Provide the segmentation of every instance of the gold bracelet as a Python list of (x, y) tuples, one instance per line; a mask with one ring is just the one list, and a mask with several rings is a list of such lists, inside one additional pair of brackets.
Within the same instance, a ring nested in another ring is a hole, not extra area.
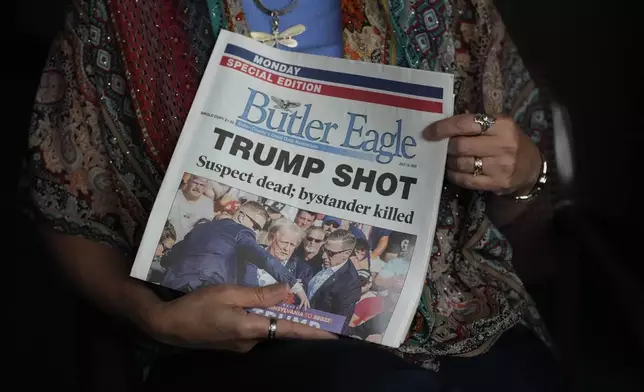
[(508, 197), (512, 197), (515, 201), (520, 202), (526, 202), (531, 200), (535, 198), (540, 192), (547, 183), (548, 175), (548, 166), (545, 158), (542, 153), (541, 156), (542, 162), (541, 167), (540, 174), (535, 184), (531, 190), (527, 195), (507, 195)]

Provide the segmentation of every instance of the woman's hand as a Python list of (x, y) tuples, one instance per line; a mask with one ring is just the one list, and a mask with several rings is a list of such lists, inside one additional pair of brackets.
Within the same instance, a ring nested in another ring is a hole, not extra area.
[[(173, 301), (164, 303), (154, 310), (153, 318), (155, 326), (155, 338), (165, 343), (185, 347), (196, 348), (221, 349), (247, 353), (255, 344), (268, 337), (269, 318), (246, 312), (245, 308), (266, 308), (277, 304), (287, 297), (289, 290), (286, 285), (276, 284), (271, 286), (251, 288), (228, 285), (209, 286), (189, 293)], [(283, 320), (278, 320), (277, 325), (276, 338), (299, 339), (337, 339), (337, 336), (322, 330)]]
[[(485, 132), (481, 134), (481, 126), (474, 121), (475, 114), (464, 114), (451, 117), (429, 125), (422, 134), (428, 140), (437, 140), (450, 138), (448, 149), (447, 166), (447, 176), (450, 181), (464, 188), (506, 194), (514, 193), (519, 194), (528, 194), (539, 177), (541, 162), (541, 155), (538, 148), (511, 118), (503, 116), (495, 116), (496, 122)], [(482, 174), (474, 176), (476, 158), (480, 158), (482, 162)]]

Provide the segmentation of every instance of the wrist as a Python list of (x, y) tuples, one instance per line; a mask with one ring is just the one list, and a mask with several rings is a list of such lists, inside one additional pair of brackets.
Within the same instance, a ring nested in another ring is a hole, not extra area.
[(290, 292), (294, 294), (304, 294), (304, 291), (302, 283), (299, 280), (291, 287)]
[(139, 313), (142, 315), (141, 325), (141, 329), (147, 334), (154, 339), (163, 342), (167, 341), (167, 337), (171, 335), (172, 326), (166, 309), (168, 304), (160, 299), (159, 302), (148, 306)]
[(539, 153), (539, 164), (536, 171), (533, 172), (528, 182), (523, 186), (517, 189), (513, 192), (503, 196), (513, 198), (517, 201), (528, 201), (533, 199), (541, 190), (545, 185), (547, 181), (548, 170), (548, 166), (544, 156)]
[(539, 150), (535, 148), (535, 153), (531, 154), (534, 157), (531, 159), (530, 170), (526, 179), (526, 180), (511, 192), (505, 194), (502, 196), (511, 197), (520, 197), (528, 195), (533, 191), (539, 180), (541, 173), (543, 169), (544, 159), (542, 155)]
[(541, 163), (533, 173), (526, 184), (516, 189), (516, 190), (507, 196), (516, 196), (525, 196), (530, 194), (539, 180), (539, 176), (541, 172)]

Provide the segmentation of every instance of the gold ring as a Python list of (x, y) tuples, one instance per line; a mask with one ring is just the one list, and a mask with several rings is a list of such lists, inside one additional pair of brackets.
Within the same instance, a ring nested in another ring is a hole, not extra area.
[(483, 174), (483, 162), (481, 158), (479, 157), (475, 157), (474, 160), (474, 165), (473, 176), (478, 176), (482, 174)]

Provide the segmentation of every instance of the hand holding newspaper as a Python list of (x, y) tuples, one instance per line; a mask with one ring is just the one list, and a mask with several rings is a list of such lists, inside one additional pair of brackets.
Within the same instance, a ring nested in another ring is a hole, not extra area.
[(280, 51), (237, 34), (221, 31), (155, 203), (131, 272), (131, 276), (183, 292), (218, 284), (263, 286), (278, 282), (288, 282), (292, 293), (285, 302), (267, 309), (253, 308), (248, 311), (398, 348), (404, 339), (421, 295), (432, 246), (444, 174), (447, 140), (432, 143), (422, 139), (421, 132), (429, 124), (453, 114), (452, 75)]

